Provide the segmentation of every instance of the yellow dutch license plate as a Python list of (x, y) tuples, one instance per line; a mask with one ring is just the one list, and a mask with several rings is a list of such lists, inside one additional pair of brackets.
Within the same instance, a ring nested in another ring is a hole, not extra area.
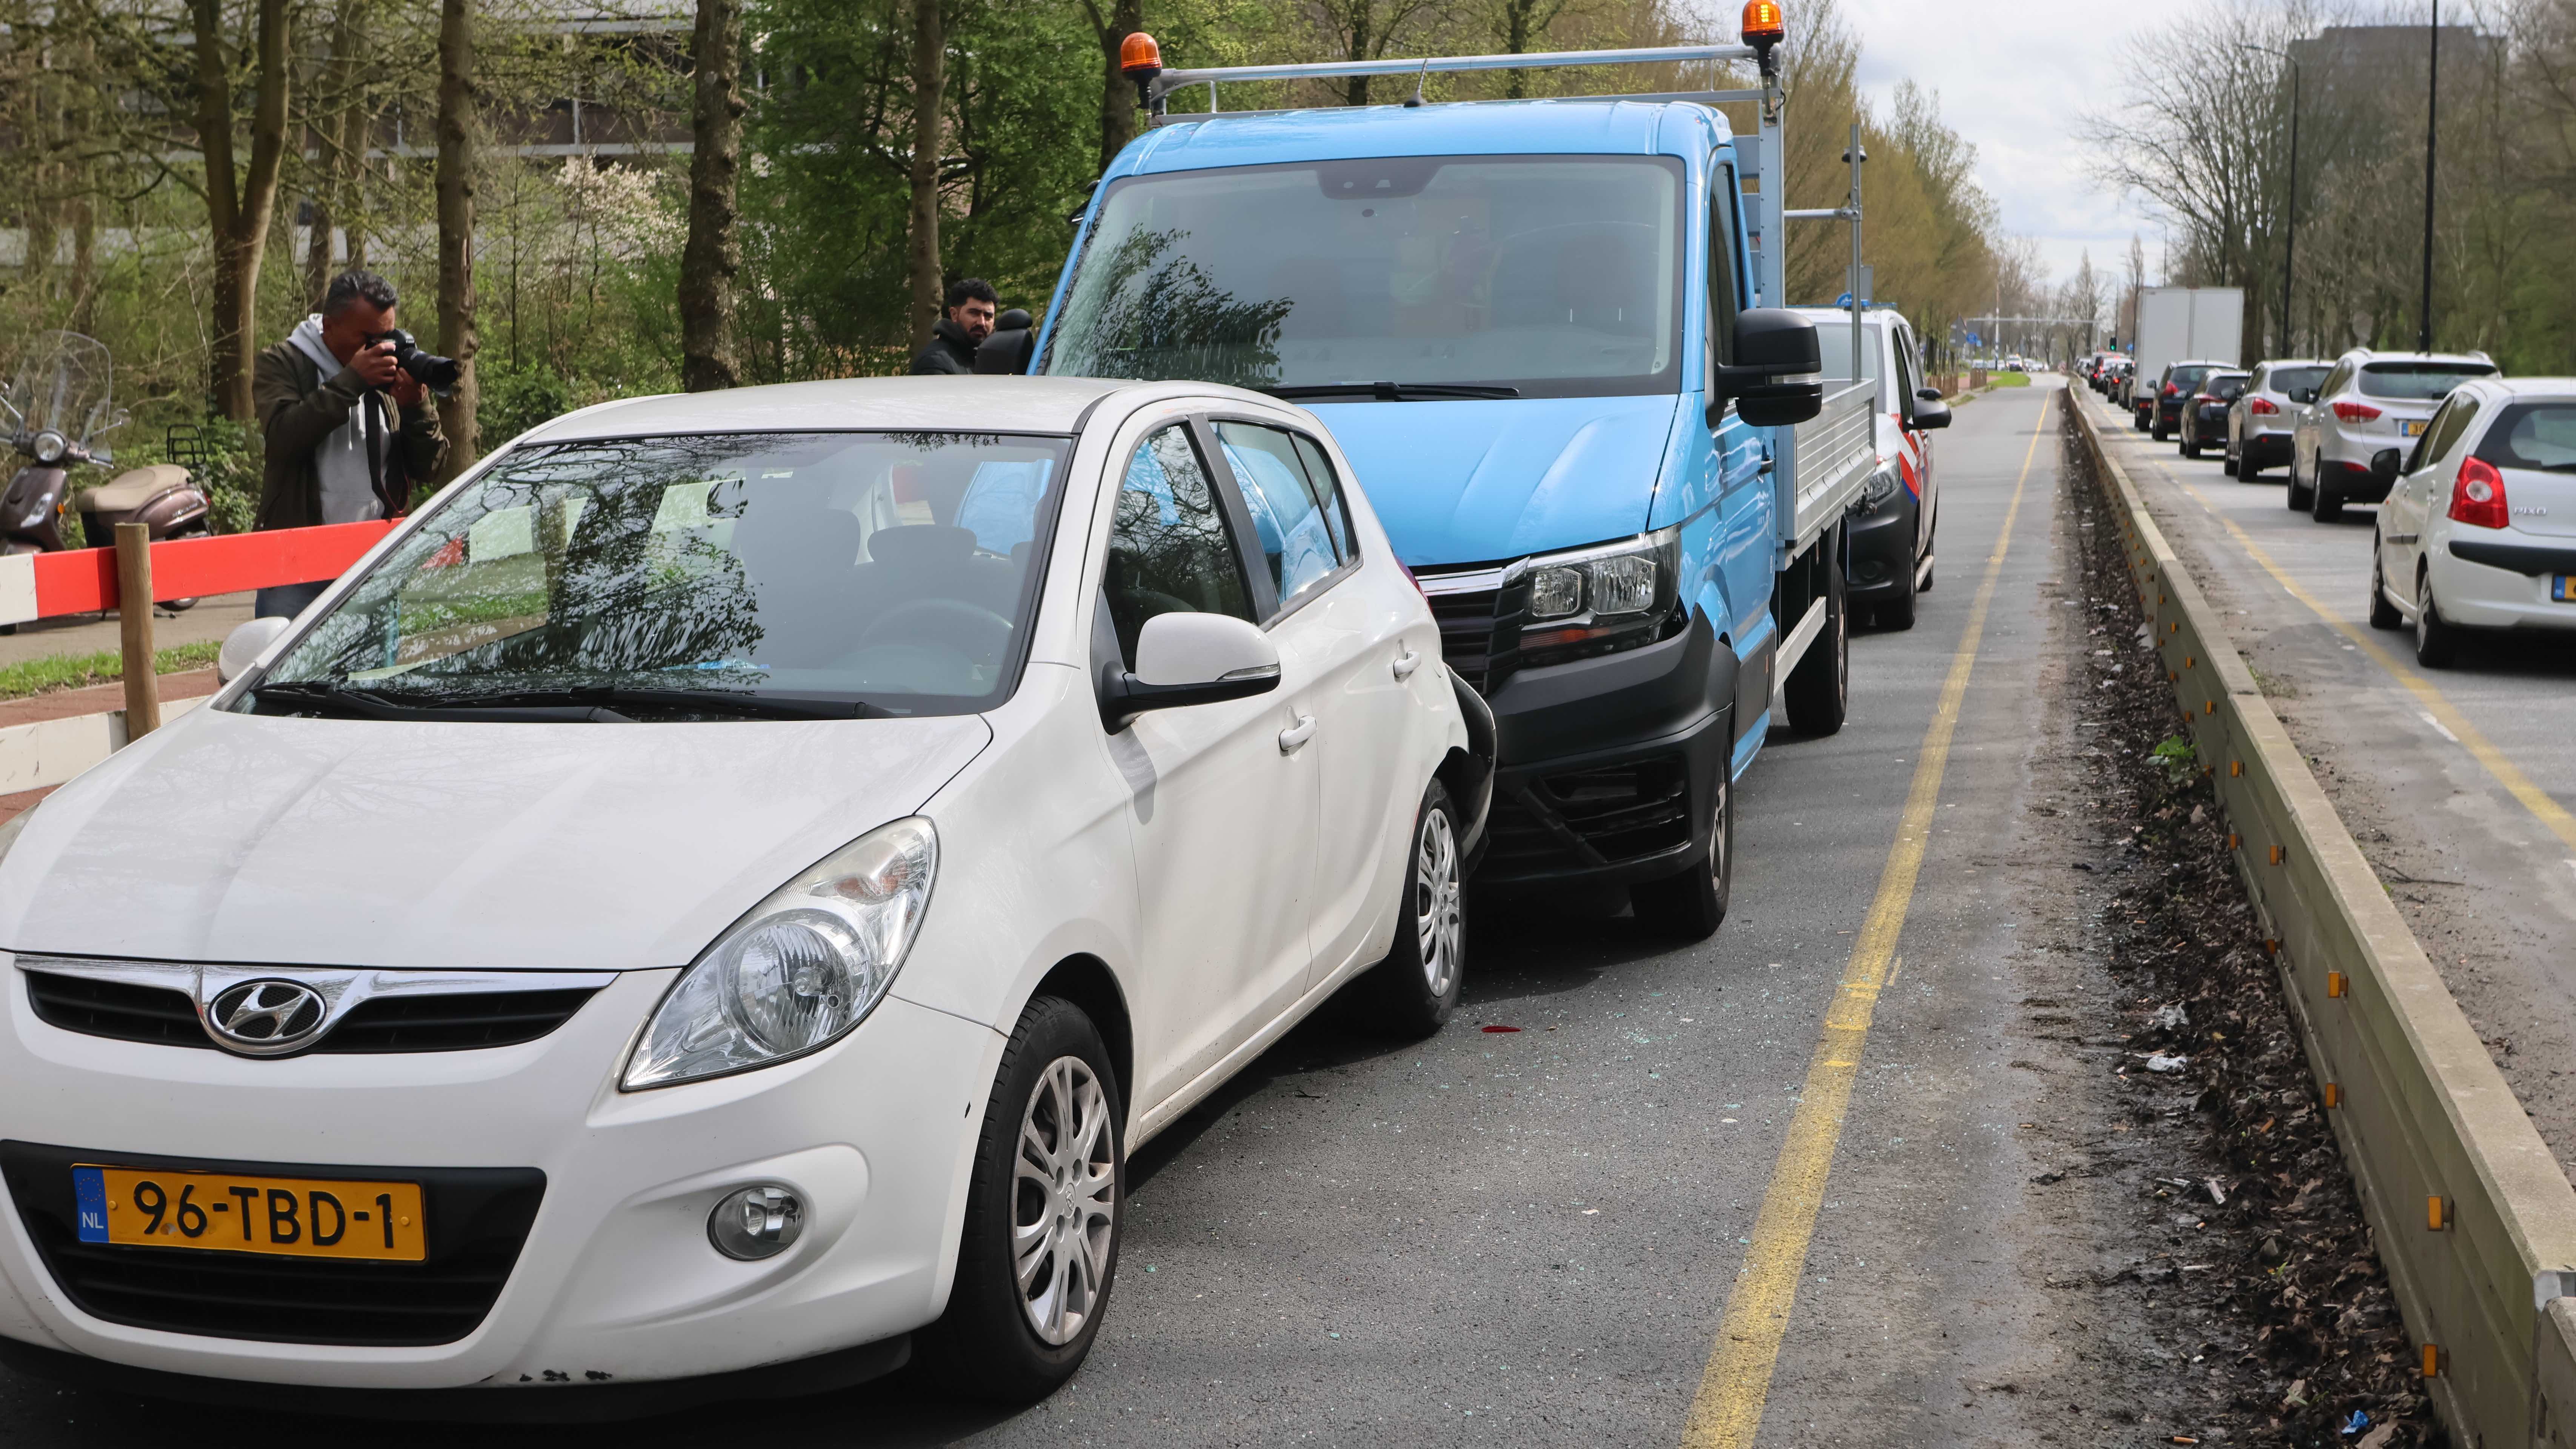
[(414, 1183), (299, 1179), (77, 1165), (72, 1168), (80, 1241), (340, 1259), (422, 1261), (427, 1253), (422, 1190)]
[(2552, 600), (2560, 602), (2576, 602), (2576, 575), (2560, 574), (2552, 578)]
[(2427, 426), (2427, 420), (2411, 420), (2404, 423), (2403, 428), (2403, 435), (2410, 438), (2420, 436), (2425, 430)]

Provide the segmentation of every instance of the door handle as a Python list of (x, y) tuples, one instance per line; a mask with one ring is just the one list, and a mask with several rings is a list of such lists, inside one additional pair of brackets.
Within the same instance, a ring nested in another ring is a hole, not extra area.
[(1418, 669), (1422, 659), (1421, 652), (1408, 648), (1393, 661), (1392, 667), (1393, 677), (1400, 682), (1408, 679)]
[(1293, 754), (1309, 740), (1317, 728), (1317, 721), (1312, 715), (1299, 715), (1297, 724), (1280, 732), (1278, 736), (1278, 746), (1283, 755)]

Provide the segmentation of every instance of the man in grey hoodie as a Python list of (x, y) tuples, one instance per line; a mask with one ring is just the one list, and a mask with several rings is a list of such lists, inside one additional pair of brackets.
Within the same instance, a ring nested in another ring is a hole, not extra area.
[[(299, 324), (286, 341), (261, 351), (254, 364), (253, 401), (265, 443), (263, 487), (254, 527), (264, 530), (364, 521), (398, 515), (408, 509), (413, 484), (432, 480), (448, 448), (426, 388), (396, 364), (393, 343), (381, 335), (397, 326), (395, 291), (382, 279), (366, 271), (350, 271), (331, 281), (318, 312)], [(293, 616), (320, 594), (327, 581), (260, 589), (255, 614)]]

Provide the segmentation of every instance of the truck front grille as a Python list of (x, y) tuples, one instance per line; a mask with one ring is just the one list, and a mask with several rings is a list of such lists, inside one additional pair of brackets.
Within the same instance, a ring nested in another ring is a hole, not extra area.
[(1440, 630), (1444, 660), (1448, 668), (1481, 694), (1487, 691), (1492, 640), (1496, 622), (1497, 590), (1488, 589), (1427, 595)]

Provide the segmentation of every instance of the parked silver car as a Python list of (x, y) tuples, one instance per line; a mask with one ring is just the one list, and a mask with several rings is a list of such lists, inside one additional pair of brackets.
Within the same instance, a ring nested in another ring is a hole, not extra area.
[(2340, 357), (2312, 401), (2299, 412), (2295, 428), (2287, 504), (2323, 522), (2338, 518), (2345, 503), (2376, 503), (2386, 497), (2403, 453), (2423, 431), (2442, 400), (2464, 379), (2496, 375), (2500, 369), (2484, 354), (2385, 353), (2356, 348)]
[(2225, 472), (2230, 476), (2251, 481), (2269, 467), (2290, 462), (2297, 412), (2314, 400), (2332, 364), (2322, 360), (2268, 360), (2258, 364), (2242, 395), (2231, 405), (2227, 431)]

